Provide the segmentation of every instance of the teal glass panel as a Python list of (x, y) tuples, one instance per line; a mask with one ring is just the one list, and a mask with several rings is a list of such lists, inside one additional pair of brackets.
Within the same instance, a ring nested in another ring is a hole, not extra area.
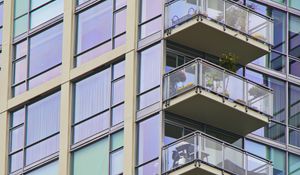
[(63, 0), (57, 0), (53, 2), (38, 9), (31, 13), (30, 17), (31, 17), (30, 27), (31, 29), (53, 18), (63, 13)]
[(26, 32), (28, 28), (28, 15), (24, 15), (26, 16), (23, 16), (14, 21), (14, 36), (17, 36)]
[(288, 163), (289, 164), (288, 173), (290, 175), (299, 175), (300, 173), (300, 156), (292, 154), (289, 154), (289, 158)]
[(14, 14), (14, 18), (21, 17), (19, 16), (23, 15), (28, 12), (28, 4), (29, 6), (28, 0), (16, 0), (14, 1), (15, 3)]
[(31, 1), (30, 6), (31, 4), (31, 10), (36, 8), (52, 0), (29, 0)]
[(300, 1), (298, 0), (289, 0), (289, 6), (293, 8), (298, 9), (300, 10)]
[(57, 175), (59, 174), (59, 170), (58, 161), (54, 161), (56, 162), (53, 162), (42, 167), (32, 171), (26, 174), (27, 175)]
[(108, 174), (109, 160), (109, 143), (108, 138), (105, 138), (93, 144), (83, 148), (77, 151), (73, 154), (73, 170), (72, 174), (75, 175), (106, 175)]
[(285, 0), (271, 0), (273, 1), (281, 4), (285, 4)]
[(121, 131), (120, 131), (116, 133), (113, 134), (111, 140), (112, 138), (111, 143), (111, 151), (115, 150), (123, 146), (124, 142), (124, 134), (123, 130)]

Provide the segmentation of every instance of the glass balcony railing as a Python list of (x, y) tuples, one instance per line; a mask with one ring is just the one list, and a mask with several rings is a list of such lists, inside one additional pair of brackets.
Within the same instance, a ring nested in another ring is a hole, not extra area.
[(247, 107), (253, 110), (269, 116), (273, 116), (273, 90), (268, 88), (264, 86), (253, 82), (208, 61), (198, 58), (179, 67), (164, 75), (164, 91), (163, 100), (166, 101), (176, 97), (181, 94), (196, 88), (200, 88), (202, 89), (223, 97), (234, 102)]
[(201, 16), (216, 22), (247, 35), (248, 36), (255, 39), (267, 44), (273, 45), (273, 20), (270, 18), (257, 13), (250, 8), (247, 7), (228, 0), (174, 0), (169, 2), (165, 6), (165, 30), (175, 27), (182, 24), (196, 16)]
[(208, 165), (226, 172), (241, 175), (273, 175), (273, 167), (271, 162), (267, 160), (254, 155), (234, 146), (233, 146), (218, 139), (201, 132), (197, 131), (195, 132), (183, 137), (172, 143), (163, 147), (162, 150), (162, 168), (163, 174), (165, 174), (190, 164), (196, 162), (204, 163)]

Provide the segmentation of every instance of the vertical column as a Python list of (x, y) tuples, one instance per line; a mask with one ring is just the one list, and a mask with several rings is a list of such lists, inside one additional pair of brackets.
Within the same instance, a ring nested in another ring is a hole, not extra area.
[(2, 62), (0, 74), (0, 174), (8, 174), (8, 148), (9, 144), (8, 139), (9, 139), (8, 130), (8, 121), (7, 102), (9, 98), (10, 91), (11, 77), (11, 67), (10, 60), (12, 53), (12, 44), (13, 22), (13, 0), (5, 0), (3, 8), (4, 8), (3, 17), (3, 29), (2, 34), (3, 38), (2, 45), (2, 55), (1, 62)]
[(0, 174), (4, 174), (2, 175), (8, 174), (8, 138), (9, 140), (8, 131), (8, 112), (4, 112), (0, 114), (0, 150)]
[(1, 89), (0, 92), (0, 112), (4, 112), (6, 110), (7, 106), (7, 102), (10, 96), (11, 78), (11, 66), (12, 48), (12, 43), (13, 23), (13, 4), (14, 0), (5, 0), (3, 8), (4, 8), (3, 21), (3, 30), (2, 37), (3, 35), (2, 48), (2, 55), (1, 62), (2, 62), (0, 74)]
[(127, 0), (127, 8), (126, 13), (127, 11), (126, 26), (126, 38), (127, 52), (131, 51), (137, 48), (138, 36), (138, 27), (139, 9), (139, 0)]
[(75, 0), (64, 0), (64, 16), (63, 27), (64, 25), (63, 34), (63, 51), (62, 56), (63, 54), (62, 61), (62, 78), (63, 82), (61, 86), (61, 102), (60, 125), (60, 137), (59, 160), (59, 174), (67, 175), (70, 174), (70, 156), (71, 134), (71, 124), (72, 120), (71, 115), (71, 99), (72, 93), (71, 82), (69, 81), (70, 77), (70, 72), (72, 68), (73, 62), (73, 58), (74, 36), (73, 38), (74, 32), (74, 12)]
[(127, 54), (126, 53), (125, 68), (125, 107), (124, 128), (124, 175), (133, 175), (135, 170), (135, 151), (136, 147), (135, 140), (135, 129), (136, 107), (136, 71), (136, 55), (135, 51), (133, 51)]

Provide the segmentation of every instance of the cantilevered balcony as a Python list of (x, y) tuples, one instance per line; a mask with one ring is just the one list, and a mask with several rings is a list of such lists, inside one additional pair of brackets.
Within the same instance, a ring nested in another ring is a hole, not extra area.
[(173, 0), (165, 4), (165, 39), (202, 51), (218, 56), (223, 54), (232, 53), (238, 56), (238, 60), (240, 64), (244, 65), (270, 52), (270, 48), (273, 43), (273, 19), (263, 16), (244, 6), (228, 0)]
[(273, 175), (273, 167), (271, 162), (267, 160), (263, 159), (236, 147), (215, 138), (204, 133), (199, 132), (195, 132), (183, 137), (172, 143), (163, 147), (162, 150), (162, 174), (177, 175), (193, 175), (197, 174), (206, 175), (229, 175), (233, 174), (240, 175)]
[(164, 75), (164, 89), (163, 104), (164, 110), (188, 118), (220, 128), (239, 135), (245, 135), (268, 124), (270, 118), (273, 114), (273, 91), (263, 85), (257, 84), (208, 61), (198, 58), (177, 68), (174, 70)]

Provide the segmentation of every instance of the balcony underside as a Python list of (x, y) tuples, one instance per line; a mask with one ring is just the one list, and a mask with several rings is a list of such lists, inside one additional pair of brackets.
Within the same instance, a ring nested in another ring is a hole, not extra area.
[(169, 112), (192, 119), (192, 120), (208, 124), (215, 127), (220, 128), (239, 135), (244, 136), (268, 124), (268, 117), (267, 117), (260, 113), (250, 109), (238, 103), (223, 98), (213, 93), (203, 90), (200, 92), (196, 92), (194, 89), (183, 94), (169, 100), (167, 106), (164, 105), (164, 109)]
[(197, 165), (199, 164), (191, 164), (178, 169), (168, 174), (171, 175), (205, 175), (231, 175), (227, 173), (222, 171), (221, 170), (216, 168), (202, 163), (203, 164)]
[(258, 41), (251, 38), (247, 38), (246, 35), (240, 33), (229, 28), (224, 31), (223, 25), (221, 25), (215, 22), (205, 18), (201, 21), (194, 18), (170, 30), (170, 33), (166, 31), (165, 37), (167, 40), (175, 42), (197, 50), (203, 51), (219, 57), (223, 54), (233, 53), (239, 57), (238, 62), (243, 65), (245, 65), (251, 62), (259, 57), (264, 55), (270, 52), (269, 47), (270, 46)]

